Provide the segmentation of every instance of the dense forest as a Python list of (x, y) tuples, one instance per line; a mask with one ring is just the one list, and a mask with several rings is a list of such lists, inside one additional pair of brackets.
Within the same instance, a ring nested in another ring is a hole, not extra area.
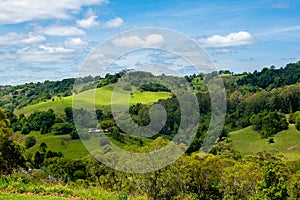
[[(262, 138), (268, 139), (269, 143), (276, 143), (273, 136), (293, 125), (300, 131), (300, 62), (288, 64), (285, 68), (277, 69), (273, 66), (251, 73), (234, 74), (228, 71), (213, 72), (209, 74), (195, 74), (184, 78), (193, 88), (198, 101), (200, 114), (198, 130), (192, 143), (184, 154), (172, 164), (160, 170), (143, 174), (124, 173), (109, 168), (95, 159), (100, 152), (95, 152), (82, 158), (74, 159), (66, 158), (62, 152), (51, 150), (45, 142), (40, 143), (37, 152), (28, 151), (38, 143), (34, 136), (28, 136), (32, 131), (47, 136), (68, 135), (70, 140), (90, 140), (90, 133), (81, 134), (77, 132), (74, 122), (75, 117), (80, 124), (87, 124), (91, 127), (101, 128), (114, 141), (121, 146), (125, 144), (128, 151), (143, 152), (158, 150), (168, 143), (177, 134), (181, 120), (180, 104), (170, 88), (157, 83), (142, 83), (141, 77), (158, 78), (149, 73), (138, 72), (130, 77), (130, 84), (121, 85), (124, 91), (131, 91), (135, 87), (142, 92), (146, 91), (155, 92), (162, 91), (171, 93), (170, 97), (166, 99), (161, 99), (154, 103), (162, 105), (165, 109), (168, 116), (165, 124), (158, 134), (150, 138), (151, 142), (137, 138), (132, 138), (137, 144), (126, 144), (128, 135), (117, 126), (111, 110), (100, 109), (92, 110), (96, 114), (97, 124), (90, 124), (91, 111), (81, 109), (75, 110), (70, 107), (65, 107), (63, 113), (59, 113), (52, 109), (45, 111), (34, 111), (28, 115), (22, 114), (16, 115), (15, 110), (28, 105), (65, 96), (70, 96), (73, 92), (80, 93), (96, 86), (98, 88), (117, 83), (128, 72), (124, 71), (113, 75), (109, 74), (102, 78), (98, 77), (88, 77), (79, 79), (80, 90), (74, 92), (73, 85), (76, 79), (67, 79), (60, 81), (47, 81), (43, 83), (30, 83), (18, 86), (4, 86), (0, 88), (0, 108), (0, 168), (1, 179), (0, 184), (0, 191), (23, 193), (28, 192), (36, 194), (51, 194), (80, 195), (73, 191), (83, 189), (94, 191), (99, 189), (116, 194), (116, 199), (124, 199), (137, 197), (153, 199), (300, 199), (300, 160), (291, 160), (274, 151), (265, 151), (252, 155), (243, 155), (235, 149), (229, 136), (230, 132), (251, 126)], [(216, 77), (220, 76), (223, 80), (226, 92), (227, 110), (224, 128), (209, 153), (205, 155), (198, 154), (209, 129), (211, 113), (211, 96), (206, 85), (207, 81)], [(134, 122), (141, 126), (147, 125), (151, 122), (149, 114), (152, 105), (139, 103), (130, 106), (128, 111)], [(109, 148), (110, 141), (105, 138), (99, 138), (99, 145), (104, 149), (101, 155), (108, 158), (115, 156)], [(14, 139), (17, 134), (26, 138), (22, 145)], [(182, 87), (184, 81), (177, 77), (172, 83)], [(172, 78), (162, 74), (159, 78), (171, 83)], [(93, 199), (92, 194), (85, 194), (87, 198)]]

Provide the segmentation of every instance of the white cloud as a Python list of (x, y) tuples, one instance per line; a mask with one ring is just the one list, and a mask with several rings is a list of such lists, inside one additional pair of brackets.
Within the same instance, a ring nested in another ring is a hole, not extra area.
[(53, 36), (74, 36), (83, 35), (87, 34), (83, 30), (76, 27), (70, 26), (49, 26), (51, 27), (40, 28), (39, 32), (40, 32), (46, 35)]
[(40, 35), (36, 35), (32, 33), (27, 34), (27, 35), (25, 34), (13, 32), (8, 33), (3, 35), (0, 35), (0, 45), (11, 45), (28, 44), (39, 43), (45, 41), (46, 39), (44, 36)]
[(249, 32), (241, 31), (239, 32), (234, 32), (224, 36), (218, 35), (214, 35), (210, 37), (206, 38), (198, 39), (199, 43), (205, 47), (220, 48), (227, 47), (240, 46), (252, 44), (256, 41), (254, 39)]
[(124, 37), (113, 40), (112, 42), (115, 46), (124, 47), (135, 48), (144, 46), (144, 44), (145, 42), (139, 37), (135, 35), (134, 36)]
[(118, 28), (122, 25), (123, 25), (124, 22), (122, 18), (118, 17), (115, 18), (108, 21), (103, 24), (103, 28), (108, 29), (114, 29)]
[(0, 24), (12, 24), (24, 22), (39, 19), (70, 19), (72, 14), (76, 13), (76, 12), (80, 11), (83, 6), (100, 5), (109, 1), (107, 0), (0, 0)]
[(164, 42), (164, 39), (162, 35), (156, 34), (149, 34), (144, 40), (142, 39), (138, 36), (134, 35), (132, 36), (119, 38), (112, 41), (112, 42), (115, 46), (124, 47), (134, 48), (151, 47), (157, 47), (161, 46)]
[(24, 48), (19, 50), (13, 54), (15, 58), (16, 59), (20, 62), (28, 63), (32, 64), (37, 63), (41, 63), (45, 64), (50, 63), (56, 62), (55, 63), (59, 62), (65, 63), (72, 58), (72, 56), (75, 51), (74, 49), (70, 49), (58, 46), (59, 47), (41, 45), (37, 48), (28, 48), (30, 47)]
[(146, 37), (145, 46), (148, 47), (157, 47), (163, 44), (164, 43), (164, 39), (162, 35), (156, 34), (151, 34)]
[(70, 53), (75, 51), (72, 49), (68, 49), (61, 47), (52, 47), (41, 45), (40, 44), (39, 49), (43, 50), (48, 53)]
[(65, 46), (71, 48), (83, 48), (88, 46), (88, 42), (83, 41), (81, 38), (68, 38), (65, 42)]
[(300, 26), (290, 26), (288, 27), (284, 27), (271, 30), (268, 31), (264, 33), (258, 34), (261, 35), (272, 35), (286, 33), (291, 32), (298, 31), (300, 30)]
[(76, 23), (79, 27), (87, 29), (90, 28), (94, 27), (99, 25), (99, 22), (95, 19), (97, 19), (97, 16), (91, 16), (85, 19), (79, 20), (77, 20)]

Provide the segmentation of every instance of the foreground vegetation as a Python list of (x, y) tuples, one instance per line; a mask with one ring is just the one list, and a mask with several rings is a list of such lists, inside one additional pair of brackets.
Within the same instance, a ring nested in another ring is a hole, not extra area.
[[(2, 102), (5, 111), (0, 110), (0, 196), (12, 198), (27, 198), (26, 194), (40, 198), (44, 195), (53, 195), (53, 198), (117, 199), (135, 198), (140, 199), (282, 199), (300, 199), (300, 149), (297, 144), (300, 139), (300, 94), (299, 71), (300, 63), (293, 63), (282, 69), (265, 68), (260, 72), (246, 73), (235, 75), (227, 71), (188, 76), (184, 79), (191, 84), (198, 100), (200, 112), (199, 126), (194, 140), (184, 155), (167, 167), (156, 171), (143, 174), (126, 173), (110, 169), (94, 158), (100, 155), (106, 159), (116, 158), (109, 145), (113, 143), (126, 151), (141, 152), (157, 151), (164, 147), (176, 134), (180, 126), (181, 114), (180, 105), (176, 97), (169, 89), (158, 84), (144, 84), (143, 87), (137, 87), (141, 76), (153, 78), (152, 74), (137, 72), (130, 80), (132, 87), (126, 83), (121, 90), (130, 91), (134, 88), (139, 90), (131, 95), (131, 102), (128, 112), (135, 123), (141, 126), (147, 126), (151, 121), (148, 113), (152, 104), (160, 104), (165, 108), (167, 115), (166, 123), (157, 135), (144, 139), (133, 137), (119, 128), (110, 110), (110, 97), (113, 86), (126, 72), (114, 75), (108, 75), (96, 82), (94, 78), (89, 77), (90, 82), (83, 79), (77, 94), (82, 103), (92, 104), (88, 97), (91, 92), (90, 87), (96, 84), (98, 88), (96, 96), (102, 100), (97, 106), (95, 121), (91, 122), (91, 110), (75, 109), (70, 108), (72, 98), (68, 94), (69, 89), (59, 89), (45, 99), (45, 93), (32, 93), (33, 88), (42, 90), (43, 84), (20, 86), (16, 92), (9, 86), (3, 88), (4, 98)], [(211, 111), (209, 93), (205, 83), (219, 75), (223, 78), (226, 90), (227, 110), (225, 125), (219, 137), (215, 138), (215, 144), (208, 154), (199, 154), (199, 150), (208, 133)], [(178, 87), (183, 87), (184, 83), (183, 79), (162, 75), (158, 78), (176, 83)], [(89, 154), (80, 141), (87, 142), (98, 150)], [(101, 129), (106, 138), (89, 131), (87, 127)], [(59, 88), (65, 84), (45, 82), (44, 86)], [(26, 94), (31, 101), (21, 105), (21, 94)], [(80, 127), (80, 137), (74, 123), (74, 115)], [(14, 100), (9, 100), (9, 95), (14, 95)], [(180, 147), (187, 147), (183, 140)], [(117, 117), (123, 117), (123, 113)]]

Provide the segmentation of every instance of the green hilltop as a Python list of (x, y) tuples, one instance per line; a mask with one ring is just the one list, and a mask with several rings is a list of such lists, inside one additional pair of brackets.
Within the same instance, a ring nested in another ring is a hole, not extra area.
[[(87, 107), (94, 107), (93, 99), (88, 98), (95, 93), (95, 108), (105, 110), (110, 109), (112, 93), (115, 85), (111, 84), (100, 88), (92, 89), (76, 94), (76, 101), (81, 103), (87, 105)], [(22, 113), (27, 115), (36, 111), (46, 111), (49, 109), (53, 109), (57, 113), (63, 113), (65, 107), (72, 107), (72, 96), (67, 97), (56, 97), (52, 99), (45, 102), (40, 102), (36, 104), (26, 106), (20, 109), (15, 110), (15, 113), (20, 114)], [(130, 100), (130, 105), (141, 103), (146, 104), (153, 103), (161, 99), (165, 99), (171, 96), (169, 92), (156, 92), (140, 91), (138, 90), (131, 95)], [(122, 102), (124, 99), (118, 99), (118, 102)]]

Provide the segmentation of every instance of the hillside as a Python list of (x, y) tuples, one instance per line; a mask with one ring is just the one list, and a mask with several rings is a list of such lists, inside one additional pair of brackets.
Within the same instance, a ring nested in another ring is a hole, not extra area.
[[(88, 90), (82, 93), (76, 94), (76, 100), (80, 100), (82, 104), (84, 104), (93, 107), (93, 100), (88, 98), (95, 92), (96, 103), (95, 106), (96, 108), (105, 110), (108, 109), (111, 103), (111, 98), (114, 86), (115, 85), (111, 84), (100, 88)], [(57, 97), (52, 100), (48, 100), (48, 101), (26, 106), (22, 108), (15, 111), (16, 114), (20, 114), (22, 113), (26, 115), (30, 114), (36, 110), (41, 111), (45, 111), (51, 108), (57, 113), (62, 113), (65, 107), (72, 107), (72, 95), (67, 97)], [(130, 97), (130, 104), (142, 103), (144, 104), (153, 103), (161, 99), (165, 99), (171, 96), (169, 92), (145, 92), (137, 91)], [(122, 99), (118, 99), (119, 102), (122, 102)]]
[[(82, 158), (86, 157), (89, 153), (83, 144), (81, 140), (72, 140), (69, 135), (60, 135), (46, 134), (42, 134), (38, 131), (33, 131), (27, 135), (23, 135), (19, 133), (14, 134), (14, 139), (24, 145), (26, 137), (33, 136), (37, 139), (37, 144), (27, 150), (32, 153), (33, 153), (39, 150), (39, 147), (42, 142), (46, 143), (48, 147), (47, 149), (50, 150), (63, 153), (65, 158), (70, 158), (75, 159)], [(120, 142), (109, 136), (110, 141), (119, 146), (125, 148), (134, 145), (139, 146), (140, 140), (142, 141), (143, 145), (147, 145), (152, 141), (147, 139), (143, 139), (137, 140), (135, 138), (124, 135), (124, 142)], [(89, 144), (98, 148), (100, 139), (93, 139)]]
[(260, 135), (250, 127), (245, 128), (237, 131), (231, 132), (228, 137), (232, 140), (233, 148), (234, 149), (242, 153), (242, 155), (253, 155), (256, 153), (261, 152), (265, 150), (275, 150), (289, 158), (293, 160), (297, 160), (300, 159), (300, 131), (296, 130), (295, 125), (289, 124), (289, 129), (280, 132), (274, 136), (275, 143), (268, 143), (268, 139), (262, 139)]

